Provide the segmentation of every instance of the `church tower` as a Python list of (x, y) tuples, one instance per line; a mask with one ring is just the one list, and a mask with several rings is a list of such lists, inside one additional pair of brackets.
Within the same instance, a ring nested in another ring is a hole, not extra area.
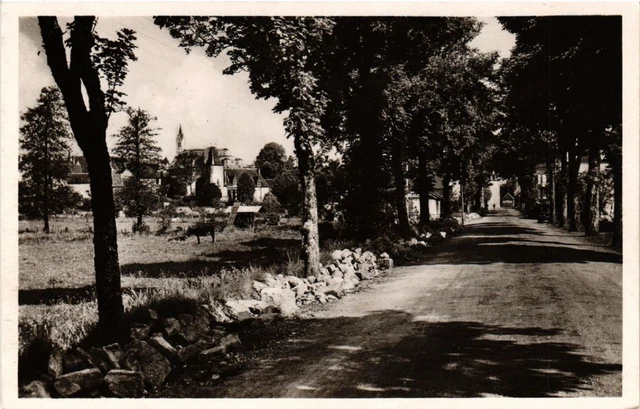
[(176, 146), (177, 144), (176, 154), (180, 154), (183, 150), (183, 146), (184, 136), (182, 131), (181, 124), (176, 138)]

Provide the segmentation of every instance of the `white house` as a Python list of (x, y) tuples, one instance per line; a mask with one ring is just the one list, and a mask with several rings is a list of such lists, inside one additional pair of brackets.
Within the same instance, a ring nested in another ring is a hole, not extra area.
[(252, 179), (255, 185), (254, 196), (254, 202), (261, 202), (270, 191), (268, 183), (262, 176), (257, 168), (243, 165), (242, 159), (234, 157), (226, 148), (219, 149), (213, 146), (201, 149), (183, 149), (184, 135), (180, 126), (176, 139), (177, 149), (176, 161), (185, 158), (199, 163), (193, 167), (198, 168), (193, 176), (192, 181), (187, 187), (187, 194), (192, 195), (196, 194), (198, 179), (204, 177), (208, 183), (217, 185), (221, 192), (221, 203), (234, 202), (237, 198), (237, 185), (242, 174), (248, 174)]

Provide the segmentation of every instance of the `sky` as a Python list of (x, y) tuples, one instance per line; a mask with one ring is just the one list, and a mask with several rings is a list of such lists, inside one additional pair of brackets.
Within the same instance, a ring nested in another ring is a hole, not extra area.
[[(97, 28), (101, 36), (112, 37), (114, 32), (124, 26), (137, 31), (136, 51), (138, 60), (129, 64), (129, 72), (121, 91), (126, 92), (125, 102), (131, 107), (144, 109), (157, 119), (153, 124), (158, 130), (157, 140), (163, 155), (171, 160), (175, 154), (175, 139), (180, 125), (185, 136), (184, 145), (185, 149), (212, 146), (229, 149), (232, 155), (243, 159), (245, 163), (252, 163), (262, 147), (269, 142), (277, 142), (284, 146), (288, 155), (293, 154), (293, 141), (287, 138), (283, 126), (284, 115), (272, 113), (276, 100), (258, 100), (250, 93), (247, 74), (223, 75), (221, 71), (229, 65), (227, 57), (208, 58), (201, 49), (194, 49), (188, 56), (168, 33), (154, 25), (151, 17), (99, 17)], [(21, 112), (34, 105), (42, 88), (54, 84), (43, 49), (37, 19), (29, 17), (20, 19), (19, 50), (19, 107)], [(507, 57), (515, 42), (514, 36), (502, 30), (496, 18), (479, 18), (485, 25), (480, 34), (471, 44), (482, 52), (498, 51), (503, 58)], [(107, 135), (114, 135), (126, 122), (126, 113), (116, 113), (111, 116)], [(113, 148), (116, 138), (108, 137), (108, 145)], [(69, 20), (60, 18), (59, 23), (63, 27)]]

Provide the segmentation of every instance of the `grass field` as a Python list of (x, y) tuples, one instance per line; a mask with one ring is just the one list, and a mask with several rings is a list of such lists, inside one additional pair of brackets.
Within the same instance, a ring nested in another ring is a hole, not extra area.
[[(129, 233), (133, 221), (118, 219), (119, 232), (118, 239), (119, 257), (123, 278), (146, 278), (195, 277), (213, 274), (223, 268), (273, 265), (294, 258), (301, 238), (295, 226), (274, 226), (256, 231), (231, 228), (216, 234), (216, 242), (212, 243), (210, 237), (201, 237), (201, 245), (193, 236), (184, 241), (169, 241), (170, 235), (157, 236), (153, 234), (134, 235)], [(55, 220), (52, 224), (52, 232), (48, 235), (41, 233), (20, 233), (19, 238), (19, 281), (21, 290), (78, 288), (94, 284), (93, 249), (91, 223), (78, 218), (66, 220)], [(20, 221), (20, 231), (34, 231), (35, 221)], [(191, 222), (173, 223), (173, 228), (179, 226), (185, 229)]]
[[(126, 310), (173, 297), (209, 301), (237, 297), (247, 297), (251, 289), (251, 282), (259, 274), (266, 271), (276, 274), (301, 275), (303, 266), (299, 258), (300, 238), (299, 227), (294, 222), (279, 226), (270, 226), (257, 229), (238, 229), (231, 227), (216, 235), (216, 242), (212, 244), (211, 237), (201, 237), (201, 245), (193, 236), (184, 241), (168, 241), (173, 235), (130, 234), (133, 219), (119, 218), (118, 223), (118, 249), (122, 275), (123, 299)], [(44, 340), (58, 347), (67, 348), (81, 341), (90, 331), (97, 321), (97, 310), (95, 301), (92, 220), (81, 217), (52, 219), (50, 234), (41, 233), (42, 223), (35, 221), (19, 221), (19, 290), (21, 351), (26, 350), (35, 339)], [(186, 229), (194, 220), (173, 222), (172, 229), (179, 227)], [(146, 222), (154, 232), (157, 228), (157, 221), (149, 218)]]

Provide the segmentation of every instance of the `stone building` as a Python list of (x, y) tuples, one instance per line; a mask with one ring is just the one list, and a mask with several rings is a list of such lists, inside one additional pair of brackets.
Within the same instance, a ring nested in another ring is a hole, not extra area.
[(245, 166), (241, 158), (234, 157), (228, 149), (224, 148), (220, 149), (214, 146), (194, 149), (184, 149), (185, 136), (180, 125), (176, 138), (176, 156), (174, 164), (180, 161), (192, 169), (193, 176), (187, 188), (187, 195), (195, 195), (198, 185), (204, 182), (217, 185), (222, 193), (221, 202), (225, 203), (234, 202), (237, 198), (237, 185), (242, 174), (247, 174), (252, 178), (255, 185), (254, 202), (261, 202), (270, 191), (270, 187), (257, 168), (250, 166)]

